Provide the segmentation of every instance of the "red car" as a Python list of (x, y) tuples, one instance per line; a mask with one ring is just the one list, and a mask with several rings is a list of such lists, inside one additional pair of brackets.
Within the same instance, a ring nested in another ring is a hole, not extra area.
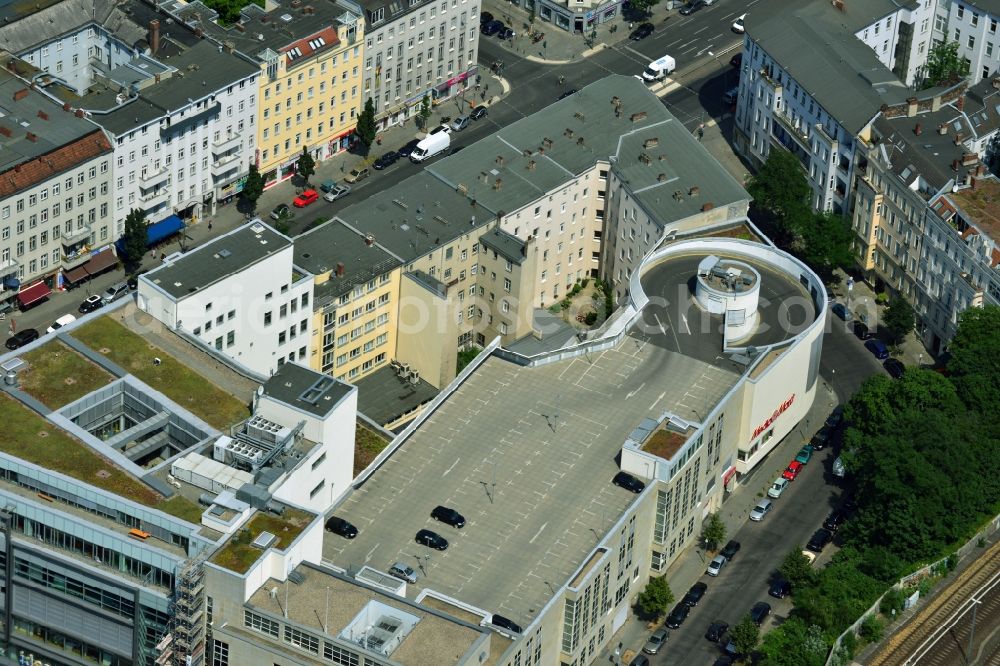
[(293, 206), (302, 208), (318, 200), (319, 196), (318, 191), (311, 189), (306, 189), (293, 200)]
[(782, 477), (791, 481), (795, 479), (802, 469), (803, 467), (802, 463), (798, 461), (792, 461), (783, 473)]

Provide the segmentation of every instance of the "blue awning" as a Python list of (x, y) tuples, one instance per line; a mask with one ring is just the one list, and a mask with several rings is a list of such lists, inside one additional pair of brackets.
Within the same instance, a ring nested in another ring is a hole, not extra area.
[(153, 245), (181, 230), (184, 226), (183, 220), (176, 215), (172, 215), (159, 222), (152, 224), (147, 227), (147, 246)]

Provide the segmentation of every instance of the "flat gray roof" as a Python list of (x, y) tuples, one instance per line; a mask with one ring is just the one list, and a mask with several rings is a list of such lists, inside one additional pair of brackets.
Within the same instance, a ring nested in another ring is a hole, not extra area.
[(343, 398), (356, 389), (352, 386), (329, 376), (294, 363), (284, 363), (263, 385), (264, 395), (322, 418), (329, 414)]
[(802, 89), (811, 96), (848, 131), (854, 135), (876, 116), (882, 104), (895, 104), (903, 102), (913, 94), (894, 73), (878, 60), (874, 51), (855, 36), (856, 32), (899, 9), (899, 4), (891, 0), (866, 0), (862, 2), (845, 1), (846, 11), (840, 11), (828, 0), (806, 0), (790, 3), (785, 0), (764, 0), (747, 13), (745, 24), (746, 35), (787, 71)]
[(501, 256), (515, 264), (520, 266), (525, 258), (525, 242), (515, 236), (496, 226), (493, 230), (480, 236), (480, 242), (487, 248), (496, 252)]
[[(317, 306), (322, 306), (349, 292), (357, 285), (363, 284), (398, 267), (401, 261), (374, 242), (369, 243), (364, 236), (335, 219), (295, 237), (294, 264), (318, 277), (329, 273), (329, 280), (314, 287), (314, 299)], [(338, 268), (342, 265), (342, 275), (337, 275)]]
[[(259, 220), (255, 220), (217, 238), (159, 266), (140, 276), (140, 280), (146, 280), (158, 286), (175, 299), (180, 299), (194, 292), (205, 288), (256, 263), (270, 255), (292, 245), (292, 240)], [(282, 276), (274, 276), (278, 282)]]
[(438, 390), (421, 378), (416, 384), (400, 378), (390, 366), (386, 365), (361, 379), (356, 384), (358, 391), (358, 411), (373, 421), (383, 426), (396, 420), (405, 414), (430, 401), (438, 394)]
[[(350, 494), (334, 512), (358, 526), (359, 536), (349, 541), (335, 535), (325, 535), (323, 557), (353, 571), (365, 564), (383, 570), (397, 560), (422, 568), (424, 574), (413, 588), (430, 588), (484, 610), (499, 613), (526, 628), (552, 597), (553, 589), (567, 583), (595, 547), (595, 533), (605, 536), (637, 496), (610, 483), (618, 468), (614, 460), (627, 436), (653, 409), (706, 414), (739, 379), (736, 373), (647, 343), (642, 336), (629, 336), (617, 347), (597, 354), (533, 368), (521, 367), (491, 356), (362, 486)], [(455, 508), (465, 516), (467, 525), (459, 531), (432, 520), (429, 513), (438, 504)], [(432, 528), (451, 542), (446, 552), (431, 551), (413, 541), (420, 528)]]

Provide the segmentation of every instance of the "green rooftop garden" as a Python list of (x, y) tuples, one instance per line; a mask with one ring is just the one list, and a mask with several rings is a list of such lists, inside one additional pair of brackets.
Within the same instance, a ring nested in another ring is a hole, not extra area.
[(253, 546), (252, 542), (263, 532), (268, 532), (276, 536), (278, 540), (271, 546), (280, 550), (287, 548), (310, 522), (314, 519), (313, 515), (300, 510), (287, 508), (281, 517), (269, 513), (259, 512), (211, 558), (211, 562), (239, 574), (244, 573), (266, 552)]
[(356, 438), (354, 458), (353, 474), (355, 477), (369, 465), (385, 448), (389, 442), (384, 437), (370, 429), (356, 423)]
[[(216, 428), (225, 431), (233, 424), (250, 416), (248, 406), (229, 393), (216, 386), (159, 348), (151, 344), (110, 317), (103, 316), (73, 331), (73, 336), (96, 352), (101, 353), (150, 386), (166, 395), (178, 404)], [(152, 361), (154, 357), (161, 359), (160, 365), (154, 365)]]
[(58, 409), (109, 383), (115, 379), (112, 375), (59, 341), (53, 341), (20, 356), (29, 366), (28, 371), (19, 373), (18, 377), (19, 385), (22, 390), (53, 410)]

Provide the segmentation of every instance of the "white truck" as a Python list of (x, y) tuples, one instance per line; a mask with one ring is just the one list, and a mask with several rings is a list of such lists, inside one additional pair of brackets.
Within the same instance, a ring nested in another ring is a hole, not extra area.
[(411, 161), (415, 163), (421, 162), (448, 149), (450, 145), (450, 128), (443, 126), (434, 130), (418, 143), (410, 155)]
[(642, 79), (648, 83), (662, 80), (668, 75), (674, 71), (676, 67), (676, 62), (674, 58), (668, 55), (665, 55), (651, 62), (642, 73)]

